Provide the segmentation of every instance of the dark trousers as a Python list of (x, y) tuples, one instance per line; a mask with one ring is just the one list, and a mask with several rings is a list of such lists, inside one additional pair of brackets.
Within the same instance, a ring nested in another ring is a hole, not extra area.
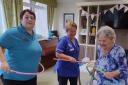
[(78, 77), (66, 77), (58, 76), (58, 79), (59, 85), (67, 85), (67, 82), (69, 79), (70, 85), (77, 85), (77, 81)]
[(3, 79), (3, 77), (1, 77), (1, 78), (3, 85), (37, 85), (37, 77), (35, 77), (32, 79), (25, 81), (20, 81), (7, 79)]

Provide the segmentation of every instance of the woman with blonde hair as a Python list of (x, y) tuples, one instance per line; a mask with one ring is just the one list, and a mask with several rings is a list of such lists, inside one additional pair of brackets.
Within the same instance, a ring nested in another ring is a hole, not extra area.
[(66, 60), (68, 61), (62, 61), (58, 60), (56, 64), (57, 68), (58, 79), (59, 85), (67, 85), (67, 81), (69, 80), (70, 81), (70, 85), (77, 85), (77, 79), (79, 75), (80, 71), (79, 70), (79, 64), (75, 62), (78, 60), (79, 54), (79, 45), (77, 39), (75, 38), (77, 27), (77, 26), (74, 22), (70, 21), (71, 22), (67, 22), (66, 25), (66, 29), (67, 35), (61, 38), (58, 43), (56, 49), (56, 56), (57, 58)]

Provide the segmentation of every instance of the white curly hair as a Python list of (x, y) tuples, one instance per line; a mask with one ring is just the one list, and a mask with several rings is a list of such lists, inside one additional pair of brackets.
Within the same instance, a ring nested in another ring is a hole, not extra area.
[(101, 26), (97, 33), (97, 38), (99, 38), (99, 36), (102, 36), (112, 39), (113, 43), (115, 43), (116, 38), (116, 34), (114, 30), (115, 29), (110, 28), (112, 27), (106, 26)]

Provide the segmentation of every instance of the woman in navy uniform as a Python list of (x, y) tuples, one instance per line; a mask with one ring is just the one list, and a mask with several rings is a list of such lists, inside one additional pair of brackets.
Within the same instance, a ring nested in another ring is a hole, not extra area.
[[(60, 59), (62, 59), (69, 60), (67, 61), (64, 61), (58, 60), (56, 64), (57, 68), (58, 79), (59, 85), (67, 85), (67, 81), (69, 80), (70, 81), (70, 85), (77, 85), (77, 80), (80, 73), (79, 66), (79, 64), (75, 62), (78, 60), (79, 54), (79, 45), (77, 39), (75, 37), (77, 29), (77, 25), (73, 22), (69, 21), (71, 22), (67, 22), (66, 25), (66, 29), (67, 35), (61, 38), (58, 43), (56, 49), (56, 57)], [(71, 62), (67, 62), (69, 61), (70, 61)]]

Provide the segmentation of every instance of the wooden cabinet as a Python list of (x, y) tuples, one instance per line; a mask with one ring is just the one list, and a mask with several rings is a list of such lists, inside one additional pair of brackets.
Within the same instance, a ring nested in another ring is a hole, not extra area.
[(54, 65), (56, 61), (53, 60), (53, 58), (57, 57), (55, 55), (55, 51), (58, 40), (59, 39), (55, 38), (53, 39), (47, 40), (43, 40), (39, 41), (40, 44), (42, 48), (41, 64), (42, 62), (43, 66), (44, 64), (45, 70)]

